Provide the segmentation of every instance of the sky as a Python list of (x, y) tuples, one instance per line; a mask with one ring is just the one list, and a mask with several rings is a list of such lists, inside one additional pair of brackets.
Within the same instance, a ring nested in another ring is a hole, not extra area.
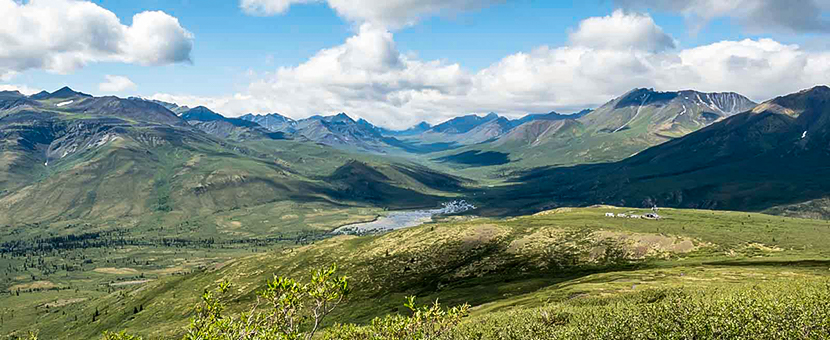
[(0, 90), (18, 90), (27, 94), (66, 87), (96, 95), (138, 96), (192, 106), (203, 105), (228, 116), (276, 112), (297, 119), (317, 114), (327, 115), (342, 112), (389, 128), (405, 128), (421, 121), (436, 123), (457, 115), (494, 112), (511, 117), (554, 111), (568, 113), (599, 106), (631, 89), (645, 87), (663, 91), (690, 89), (709, 92), (737, 92), (759, 102), (828, 82), (830, 73), (830, 0), (408, 0), (94, 0), (0, 0)]

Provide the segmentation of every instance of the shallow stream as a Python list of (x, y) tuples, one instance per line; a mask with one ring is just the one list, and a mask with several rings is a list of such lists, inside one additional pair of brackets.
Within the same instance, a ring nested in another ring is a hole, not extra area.
[(476, 207), (462, 200), (444, 203), (442, 208), (438, 209), (406, 211), (394, 211), (371, 222), (360, 223), (343, 226), (333, 231), (333, 233), (348, 234), (355, 234), (383, 232), (406, 228), (414, 227), (432, 221), (433, 216), (451, 214), (463, 212), (474, 209)]

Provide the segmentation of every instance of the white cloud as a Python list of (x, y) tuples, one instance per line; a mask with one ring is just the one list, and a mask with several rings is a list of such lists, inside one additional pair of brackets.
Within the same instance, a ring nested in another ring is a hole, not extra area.
[(503, 112), (539, 112), (546, 108), (576, 108), (600, 104), (635, 87), (653, 87), (660, 90), (693, 89), (703, 91), (735, 91), (760, 101), (824, 83), (830, 78), (830, 53), (809, 52), (796, 45), (785, 45), (769, 39), (755, 40), (727, 41), (685, 50), (658, 53), (629, 50), (597, 49), (575, 46), (555, 48), (541, 48), (530, 54), (518, 54), (510, 56), (478, 74), (482, 93), (492, 93), (489, 99), (495, 105), (500, 103)]
[(15, 78), (18, 74), (18, 72), (9, 70), (7, 71), (0, 70), (0, 81), (8, 82)]
[(639, 49), (656, 52), (675, 48), (676, 44), (673, 38), (662, 30), (650, 16), (633, 13), (626, 13), (621, 10), (615, 10), (612, 15), (586, 19), (581, 22), (578, 29), (570, 34), (572, 44), (594, 48), (627, 49)]
[(341, 16), (349, 20), (360, 23), (369, 23), (388, 28), (398, 28), (416, 23), (419, 19), (441, 14), (454, 13), (481, 8), (501, 0), (366, 0), (241, 0), (240, 7), (247, 13), (255, 15), (273, 15), (285, 13), (292, 5), (319, 2), (325, 2)]
[(796, 45), (785, 45), (770, 39), (750, 40), (726, 41), (682, 51), (679, 55), (682, 62), (674, 66), (668, 75), (674, 75), (673, 79), (663, 80), (677, 86), (682, 85), (708, 91), (722, 90), (726, 89), (749, 95), (758, 100), (762, 100), (792, 92), (819, 84), (826, 84), (830, 78), (830, 51), (808, 51)]
[[(461, 114), (494, 112), (514, 116), (553, 110), (568, 112), (599, 105), (636, 87), (653, 87), (659, 90), (695, 89), (705, 91), (736, 91), (759, 101), (827, 82), (830, 77), (830, 52), (808, 50), (795, 45), (785, 45), (770, 39), (729, 41), (683, 50), (659, 48), (644, 42), (649, 39), (632, 38), (625, 44), (597, 43), (580, 29), (574, 32), (571, 44), (559, 47), (541, 46), (532, 51), (513, 54), (478, 72), (470, 72), (459, 65), (440, 61), (424, 61), (398, 52), (392, 32), (374, 25), (364, 23), (357, 34), (341, 45), (320, 51), (306, 62), (294, 67), (283, 67), (251, 83), (243, 93), (217, 98), (174, 97), (166, 95), (167, 100), (190, 106), (202, 104), (229, 115), (277, 112), (296, 118), (345, 112), (383, 126), (403, 128), (425, 119), (433, 123)], [(650, 19), (642, 15), (626, 14), (634, 17), (613, 19), (638, 23), (635, 27), (649, 27)], [(632, 34), (652, 35), (663, 30), (656, 26), (646, 29), (631, 29)], [(581, 27), (592, 26), (583, 22)]]
[(42, 90), (33, 88), (23, 85), (1, 84), (0, 85), (0, 91), (17, 91), (25, 95), (30, 95), (35, 94), (41, 91)]
[(237, 116), (244, 114), (243, 111), (249, 106), (245, 104), (247, 100), (253, 100), (254, 98), (240, 94), (223, 97), (207, 97), (184, 94), (172, 94), (158, 93), (151, 96), (150, 99), (173, 103), (182, 106), (194, 107), (199, 106), (204, 106), (219, 112), (225, 113), (229, 111)]
[(729, 18), (733, 19), (750, 30), (761, 32), (773, 30), (784, 30), (794, 32), (830, 32), (830, 22), (827, 18), (827, 11), (830, 11), (830, 1), (824, 0), (615, 0), (618, 4), (631, 8), (646, 8), (679, 13), (685, 16), (688, 22), (698, 29), (713, 19), (724, 18)]
[(283, 14), (294, 4), (298, 4), (320, 2), (319, 0), (240, 0), (240, 7), (247, 13), (253, 15), (264, 15), (262, 16)]
[[(317, 114), (326, 114), (344, 111), (386, 125), (402, 125), (426, 116), (443, 114), (439, 112), (429, 112), (434, 107), (419, 102), (417, 98), (442, 97), (462, 91), (469, 86), (470, 76), (456, 64), (446, 64), (438, 61), (426, 62), (410, 59), (399, 52), (396, 48), (392, 33), (370, 24), (363, 24), (357, 35), (350, 38), (342, 45), (320, 51), (308, 61), (295, 67), (282, 68), (251, 84), (246, 94), (208, 100), (212, 107), (224, 113), (237, 115), (249, 112), (276, 112), (285, 113), (299, 118)], [(187, 96), (178, 96), (180, 105), (186, 103)], [(447, 117), (454, 112), (443, 112)], [(398, 115), (389, 115), (395, 111)], [(160, 99), (163, 95), (153, 97)]]
[(191, 54), (193, 39), (193, 35), (181, 26), (178, 19), (160, 11), (146, 11), (133, 16), (133, 24), (126, 29), (125, 39), (122, 44), (123, 61), (145, 65), (160, 65), (181, 62), (191, 62)]
[(128, 78), (124, 76), (109, 75), (105, 75), (105, 82), (99, 84), (99, 90), (103, 92), (110, 93), (115, 93), (122, 92), (128, 90), (132, 90), (137, 88), (136, 84)]
[(0, 13), (4, 13), (0, 25), (0, 75), (12, 74), (30, 69), (41, 69), (57, 73), (69, 73), (89, 63), (105, 61), (131, 63), (143, 65), (158, 65), (190, 61), (193, 39), (192, 34), (180, 26), (178, 19), (161, 12), (143, 12), (135, 15), (131, 26), (122, 25), (115, 14), (89, 1), (61, 0), (33, 0), (26, 2), (10, 0), (0, 0)]

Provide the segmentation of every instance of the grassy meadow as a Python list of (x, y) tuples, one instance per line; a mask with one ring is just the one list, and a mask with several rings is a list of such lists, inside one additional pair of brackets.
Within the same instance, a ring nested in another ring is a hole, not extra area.
[[(404, 296), (415, 295), (420, 304), (438, 299), (444, 305), (472, 304), (471, 314), (448, 338), (467, 339), (509, 339), (513, 334), (543, 334), (552, 339), (579, 338), (636, 338), (621, 336), (623, 327), (637, 326), (645, 333), (666, 331), (632, 321), (642, 317), (674, 321), (718, 311), (787, 311), (794, 305), (803, 305), (805, 310), (818, 310), (827, 304), (827, 278), (830, 271), (830, 245), (825, 236), (830, 229), (830, 222), (739, 212), (661, 209), (662, 220), (608, 218), (605, 213), (645, 214), (647, 210), (607, 207), (558, 209), (524, 217), (504, 219), (457, 216), (412, 228), (379, 235), (312, 238), (258, 245), (213, 246), (206, 250), (195, 246), (170, 249), (179, 261), (158, 262), (155, 272), (146, 263), (158, 249), (122, 246), (105, 249), (88, 249), (75, 256), (95, 258), (92, 264), (82, 264), (83, 271), (55, 272), (41, 280), (73, 288), (64, 290), (35, 290), (17, 295), (11, 291), (0, 298), (13, 311), (3, 312), (2, 332), (17, 335), (36, 327), (46, 339), (94, 339), (104, 331), (128, 331), (154, 340), (181, 336), (202, 291), (215, 287), (224, 278), (235, 284), (226, 301), (230, 312), (246, 311), (256, 300), (255, 295), (275, 274), (307, 279), (309, 270), (336, 262), (355, 290), (348, 303), (337, 310), (326, 323), (341, 322), (367, 323), (374, 317), (404, 312)], [(7, 284), (33, 284), (16, 271)], [(597, 318), (607, 321), (607, 328), (579, 326)], [(707, 319), (715, 330), (731, 319)], [(813, 325), (824, 316), (812, 316), (801, 321)], [(765, 304), (752, 305), (752, 301), (772, 302), (782, 300), (768, 309)], [(535, 333), (521, 327), (538, 327)], [(786, 318), (775, 321), (786, 327)], [(734, 319), (752, 318), (752, 313)], [(698, 336), (710, 333), (689, 331)], [(689, 308), (668, 308), (680, 304)]]

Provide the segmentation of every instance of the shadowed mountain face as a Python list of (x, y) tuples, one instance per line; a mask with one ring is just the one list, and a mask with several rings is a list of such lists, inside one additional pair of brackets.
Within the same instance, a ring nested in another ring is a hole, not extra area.
[[(408, 164), (378, 165), (370, 165), (366, 163), (357, 161), (351, 161), (335, 170), (326, 180), (335, 187), (336, 191), (329, 193), (330, 197), (346, 200), (368, 201), (377, 204), (398, 208), (424, 208), (424, 202), (438, 201), (441, 199), (425, 193), (426, 191), (441, 192), (457, 192), (465, 190), (465, 185), (469, 182), (462, 178), (438, 172), (422, 166)], [(419, 188), (426, 190), (412, 190), (407, 188)]]
[(92, 96), (88, 94), (77, 92), (68, 87), (64, 87), (51, 93), (41, 92), (37, 94), (32, 96), (32, 99), (38, 100), (59, 99), (66, 99), (71, 98), (82, 97), (91, 98)]
[(281, 132), (272, 132), (266, 129), (254, 122), (237, 118), (228, 118), (216, 113), (205, 107), (200, 106), (181, 113), (181, 119), (185, 120), (191, 125), (196, 127), (206, 133), (227, 139), (238, 140), (263, 139), (283, 139), (287, 136)]
[(461, 153), (434, 159), (436, 161), (440, 162), (460, 164), (474, 167), (500, 165), (509, 163), (508, 154), (491, 151), (467, 151)]
[[(609, 102), (595, 110), (587, 110), (571, 115), (561, 115), (554, 113), (543, 115), (531, 115), (511, 123), (516, 126), (510, 126), (499, 136), (479, 145), (472, 145), (456, 151), (456, 155), (467, 154), (471, 151), (487, 151), (509, 154), (511, 166), (528, 168), (550, 165), (571, 165), (622, 160), (650, 147), (691, 133), (722, 119), (753, 108), (755, 103), (735, 93), (704, 93), (692, 91), (668, 92), (658, 92), (648, 89), (636, 89)], [(445, 159), (452, 159), (452, 155), (446, 155)]]
[(778, 205), (799, 202), (827, 196), (830, 192), (830, 183), (824, 180), (830, 173), (830, 87), (817, 87), (809, 90), (771, 100), (750, 111), (735, 115), (688, 135), (646, 150), (635, 156), (616, 163), (577, 166), (568, 168), (542, 168), (528, 172), (520, 180), (521, 184), (503, 193), (537, 209), (549, 206), (574, 204), (585, 205), (600, 203), (633, 206), (649, 206), (653, 204), (665, 206), (741, 210), (760, 210)]
[(24, 106), (38, 106), (39, 104), (35, 101), (29, 98), (17, 91), (0, 91), (0, 110), (9, 110), (17, 107)]

